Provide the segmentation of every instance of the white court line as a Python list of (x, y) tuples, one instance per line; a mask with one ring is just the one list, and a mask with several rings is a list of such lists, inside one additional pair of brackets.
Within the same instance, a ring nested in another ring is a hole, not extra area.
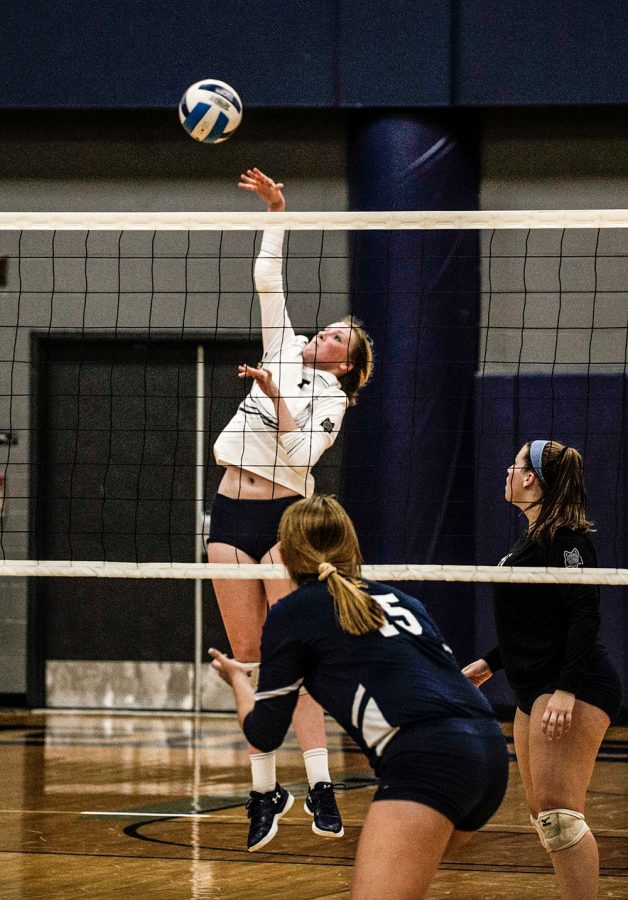
[[(211, 818), (211, 814), (159, 813), (142, 813), (91, 811), (82, 811), (80, 815), (111, 816), (134, 818), (148, 817), (165, 818), (185, 818), (200, 819)], [(533, 826), (523, 825), (490, 823), (482, 827), (481, 831), (491, 832), (512, 833), (535, 834)], [(627, 829), (601, 829), (597, 828), (595, 834), (599, 837), (625, 837), (628, 833)], [(351, 824), (357, 827), (362, 825), (363, 821), (349, 822), (345, 819), (345, 824)], [(301, 825), (302, 823), (286, 821), (286, 825)], [(214, 812), (224, 812), (224, 810), (217, 810)]]
[[(114, 816), (132, 818), (152, 817), (165, 818), (191, 818), (195, 819), (202, 818), (211, 818), (211, 813), (192, 813), (188, 814), (184, 813), (131, 812), (108, 811), (81, 811), (79, 815), (108, 816)], [(224, 810), (215, 810), (218, 812)]]

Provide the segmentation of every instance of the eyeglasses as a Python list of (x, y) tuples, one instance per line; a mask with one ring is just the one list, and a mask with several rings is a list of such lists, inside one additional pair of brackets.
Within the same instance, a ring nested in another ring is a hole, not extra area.
[(526, 466), (516, 466), (513, 464), (508, 467), (507, 466), (507, 471), (512, 470), (526, 470), (529, 468)]

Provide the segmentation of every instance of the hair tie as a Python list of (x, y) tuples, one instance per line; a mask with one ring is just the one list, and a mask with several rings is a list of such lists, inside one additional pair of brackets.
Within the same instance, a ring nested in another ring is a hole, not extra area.
[(547, 485), (542, 470), (542, 460), (544, 449), (550, 441), (544, 440), (534, 440), (530, 447), (530, 459), (533, 470), (543, 485)]
[(331, 564), (327, 562), (320, 563), (318, 568), (319, 572), (318, 581), (324, 581), (332, 574), (336, 573), (337, 571), (336, 567)]

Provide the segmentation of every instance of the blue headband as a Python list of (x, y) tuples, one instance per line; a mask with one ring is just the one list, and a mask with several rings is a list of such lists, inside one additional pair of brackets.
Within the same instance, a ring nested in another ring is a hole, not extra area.
[(545, 440), (534, 440), (530, 447), (530, 459), (532, 467), (537, 476), (543, 485), (547, 484), (543, 475), (542, 466), (542, 460), (543, 452), (549, 441)]

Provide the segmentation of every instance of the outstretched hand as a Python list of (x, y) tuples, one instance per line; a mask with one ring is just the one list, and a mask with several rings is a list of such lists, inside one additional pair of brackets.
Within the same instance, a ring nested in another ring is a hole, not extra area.
[(208, 653), (213, 659), (211, 664), (223, 681), (232, 686), (234, 674), (241, 672), (249, 677), (252, 670), (252, 667), (230, 658), (214, 648), (209, 648)]
[(257, 168), (248, 169), (248, 170), (240, 176), (239, 188), (257, 193), (260, 198), (267, 204), (268, 211), (277, 212), (283, 212), (285, 209), (285, 199), (282, 192), (283, 183), (276, 183)]

